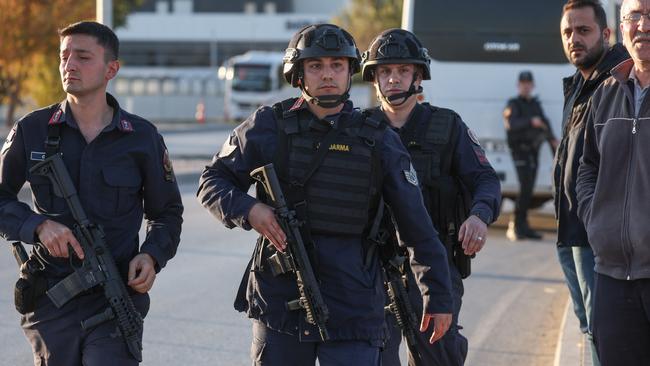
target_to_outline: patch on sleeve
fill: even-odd
[[[171,160],[169,156],[168,150],[165,147],[163,158],[163,168],[165,173],[164,178],[165,180],[169,182],[173,182],[175,181],[175,177]]]
[[[238,148],[238,144],[236,142],[236,138],[234,134],[231,134],[228,139],[224,142],[220,151],[217,156],[220,158],[224,158],[228,157]]]
[[[2,150],[0,150],[0,155],[4,155],[6,151],[10,148],[15,137],[17,128],[17,124],[14,124],[14,125],[8,134],[2,148]]]
[[[410,166],[409,170],[403,170],[404,175],[407,181],[411,184],[417,187],[419,186],[418,178],[417,177],[417,173],[413,165],[411,163]]]
[[[487,158],[484,150],[479,146],[474,146],[473,148],[475,154],[481,165],[486,166],[490,166],[490,164]]]
[[[472,130],[468,128],[467,131],[468,135],[470,139],[475,145],[480,146],[480,143],[478,138]]]

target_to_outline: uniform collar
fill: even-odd
[[[343,109],[338,113],[326,116],[322,119],[318,118],[310,112],[312,118],[309,123],[309,128],[320,131],[327,131],[333,128],[338,130],[341,118],[345,116],[349,116],[353,110],[351,102],[347,101],[344,104]],[[303,103],[302,109],[307,109],[306,104],[308,103]]]
[[[120,107],[116,99],[110,94],[106,92],[106,98],[107,102],[113,109],[114,113],[111,122],[103,131],[110,131],[117,128],[121,132],[129,133],[134,131],[133,124],[125,113]],[[48,124],[55,125],[65,123],[70,127],[78,129],[78,125],[66,100],[63,100],[59,105],[49,120]]]

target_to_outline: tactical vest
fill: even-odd
[[[425,204],[433,223],[445,244],[449,245],[448,238],[454,237],[459,227],[467,216],[468,206],[458,179],[452,175],[452,162],[454,154],[454,143],[457,139],[457,130],[454,123],[456,116],[451,110],[432,106],[427,103],[422,103],[416,107],[410,119],[399,132],[403,143],[411,155],[412,163],[417,173]]]
[[[355,111],[348,117],[344,116],[339,119],[337,131],[321,131],[309,127],[313,115],[291,108],[296,99],[291,99],[273,106],[278,126],[278,151],[274,159],[274,164],[278,169],[281,183],[289,203],[307,223],[310,233],[317,235],[335,235],[356,236],[363,235],[378,204],[381,184],[381,166],[379,150],[384,126],[364,119],[361,113]],[[318,149],[323,143],[325,150],[320,157]]]

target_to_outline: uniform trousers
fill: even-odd
[[[253,338],[250,354],[253,366],[305,366],[314,365],[317,358],[320,366],[380,366],[380,351],[378,346],[372,344],[368,341],[358,340],[315,342],[300,342],[298,336],[284,333],[268,328],[263,322],[253,319]]]
[[[140,364],[129,352],[126,344],[117,330],[117,324],[115,320],[111,320],[85,331],[81,327],[81,322],[103,311],[109,306],[107,300],[100,291],[75,297],[58,310],[45,294],[40,298],[35,311],[22,316],[21,323],[24,333],[32,347],[35,366],[134,366]],[[143,317],[149,312],[149,294],[136,294],[131,296],[135,306]]]

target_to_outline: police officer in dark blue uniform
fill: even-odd
[[[534,86],[533,74],[529,71],[523,71],[519,74],[518,83],[518,96],[509,100],[503,113],[508,145],[510,149],[520,185],[519,193],[515,203],[514,222],[511,222],[506,236],[513,241],[521,239],[541,239],[542,235],[530,228],[528,221],[528,211],[531,205],[538,165],[539,151],[544,141],[548,141],[554,151],[557,146],[558,142],[553,133],[548,119],[545,115],[538,99],[531,94]]]
[[[103,226],[107,243],[137,308],[143,317],[149,309],[148,291],[153,285],[156,275],[175,254],[179,242],[183,208],[178,188],[163,140],[151,123],[121,109],[116,100],[106,92],[107,83],[118,73],[118,39],[109,27],[93,22],[80,22],[60,30],[60,73],[67,100],[30,113],[16,123],[7,138],[0,155],[0,232],[6,240],[35,244],[30,259],[39,268],[46,287],[53,286],[72,272],[69,247],[81,258],[85,254],[70,229],[74,223],[70,210],[64,199],[56,196],[48,178],[29,173],[29,169],[43,159],[47,153],[60,153],[79,194],[80,201],[91,221]],[[94,366],[135,365],[139,363],[130,353],[113,320],[84,331],[79,323],[107,308],[107,301],[101,289],[97,287],[79,295],[58,309],[43,292],[36,300],[35,309],[23,315],[21,325],[32,346],[36,365]],[[17,200],[17,195],[26,180],[30,184],[34,206],[33,210],[26,204]],[[143,244],[139,245],[138,234],[144,213],[147,229]]]
[[[462,302],[463,288],[462,278],[469,276],[469,258],[482,249],[487,238],[487,226],[498,217],[500,198],[500,183],[477,139],[454,111],[417,102],[416,94],[422,92],[421,81],[430,79],[429,58],[427,51],[413,33],[401,29],[390,29],[378,34],[362,57],[362,79],[373,83],[381,106],[365,111],[371,118],[379,120],[397,131],[410,154],[417,173],[427,210],[446,248],[449,259],[453,299],[453,320],[449,331],[440,341],[432,345],[427,342],[428,334],[421,334],[416,339],[420,362],[409,352],[409,365],[463,365],[467,352],[467,340],[459,333],[458,316]],[[382,355],[382,365],[399,365],[400,330],[393,326],[391,330],[391,337]],[[422,304],[414,286],[409,286],[410,297],[416,312],[420,312]],[[414,280],[412,271],[406,270],[410,283]]]
[[[296,33],[290,42],[284,58],[284,74],[287,81],[302,91],[301,96],[283,101],[271,107],[262,107],[236,128],[201,176],[198,197],[202,204],[229,228],[238,226],[246,230],[255,229],[261,236],[235,303],[236,309],[246,312],[253,320],[252,360],[254,365],[313,365],[318,358],[320,365],[380,365],[380,349],[387,335],[384,312],[385,297],[377,257],[366,262],[366,237],[381,195],[394,211],[397,224],[402,230],[402,239],[411,254],[410,264],[417,277],[424,308],[422,330],[436,328],[431,343],[443,336],[451,320],[450,284],[446,253],[426,213],[415,172],[397,134],[377,123],[365,120],[348,99],[352,75],[359,71],[359,53],[350,34],[335,25],[319,24],[305,27]],[[279,227],[270,207],[246,194],[252,182],[249,174],[254,168],[274,162],[287,197],[303,191],[305,200],[289,202],[304,222],[302,233],[312,241],[313,266],[330,316],[326,326],[331,340],[322,342],[317,329],[306,322],[303,311],[288,311],[284,304],[298,296],[294,274],[290,273],[274,276],[269,267],[269,256],[285,248],[285,235]],[[322,143],[329,150],[320,163],[312,167],[314,155]]]

